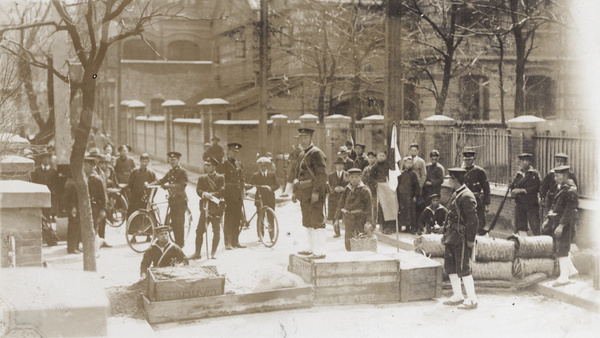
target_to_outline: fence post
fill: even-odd
[[[161,106],[163,107],[165,116],[165,127],[167,143],[167,152],[174,151],[174,139],[172,121],[174,115],[181,115],[183,112],[185,104],[183,101],[177,100],[168,100],[163,102]]]
[[[129,100],[128,103],[128,115],[127,113],[128,121],[128,128],[127,132],[129,135],[127,142],[133,149],[137,150],[137,136],[138,132],[136,124],[136,117],[145,115],[145,110],[146,106],[143,102],[136,100]]]
[[[425,128],[425,139],[426,144],[422,145],[422,152],[423,158],[427,161],[430,152],[434,149],[438,150],[440,154],[439,162],[446,168],[448,168],[453,165],[452,150],[452,135],[450,132],[450,128],[455,124],[455,120],[449,117],[442,115],[433,115],[423,120],[423,124]]]
[[[326,117],[325,116],[326,141],[322,149],[330,160],[328,164],[330,165],[334,162],[338,155],[337,154],[339,147],[344,146],[346,142],[350,140],[351,136],[350,125],[352,121],[352,117],[336,114]]]
[[[540,122],[544,122],[547,120],[530,115],[524,115],[508,120],[508,126],[511,130],[511,151],[510,155],[512,164],[511,173],[516,173],[520,168],[517,160],[520,153],[532,153],[533,155],[535,149],[534,138],[536,127]],[[532,163],[535,168],[537,163]],[[536,156],[534,153],[534,159]]]
[[[376,152],[380,150],[387,150],[386,141],[386,135],[384,129],[384,116],[380,115],[372,115],[362,119],[362,120],[355,123],[358,129],[356,142],[366,145],[365,152],[371,151]]]

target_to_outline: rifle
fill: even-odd
[[[509,187],[506,192],[506,193],[503,198],[493,219],[490,225],[485,228],[484,230],[489,233],[492,229],[493,230],[498,220],[506,200],[511,189]]]

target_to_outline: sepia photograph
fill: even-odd
[[[0,337],[441,337],[596,337],[600,331],[600,39],[598,0],[0,0]]]

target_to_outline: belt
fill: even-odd
[[[347,211],[342,211],[342,213],[347,214],[359,214],[365,212],[362,210],[358,210],[358,209],[356,210],[349,211],[345,210]]]

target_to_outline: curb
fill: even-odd
[[[553,281],[541,282],[531,287],[531,289],[536,292],[547,297],[555,299],[591,311],[600,313],[600,293],[596,291],[595,295],[592,295],[588,298],[584,298],[586,294],[590,293],[584,280],[574,280],[574,283],[565,286],[557,287],[552,286]],[[568,289],[571,292],[567,292]],[[581,293],[577,291],[582,291]]]

